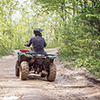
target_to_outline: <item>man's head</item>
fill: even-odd
[[[37,27],[34,31],[35,36],[42,36],[41,32],[45,30],[38,28]]]

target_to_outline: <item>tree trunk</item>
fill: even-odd
[[[75,3],[73,3],[73,17],[75,17]]]

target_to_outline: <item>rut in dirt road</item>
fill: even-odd
[[[61,62],[60,62],[58,58],[56,58],[54,62],[56,66],[57,69],[56,78],[54,82],[48,82],[46,78],[42,78],[39,76],[29,76],[29,79],[25,81],[21,81],[20,79],[15,77],[15,65],[17,58],[17,51],[15,51],[14,55],[11,55],[0,58],[0,100],[100,100],[100,86],[98,82],[98,84],[94,84],[92,81],[88,80],[85,74],[84,70],[69,68],[66,66]],[[47,49],[46,51],[51,54],[55,54],[58,52],[57,49]]]

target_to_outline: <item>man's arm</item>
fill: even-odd
[[[32,37],[29,42],[26,44],[24,45],[27,46],[29,47],[32,43]]]
[[[45,48],[47,44],[44,38],[44,46]]]

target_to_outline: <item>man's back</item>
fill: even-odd
[[[46,47],[46,43],[44,39],[45,38],[43,38],[40,36],[34,36],[36,37],[32,37],[28,43],[24,45],[29,46],[32,44],[33,46],[33,50],[37,52],[43,52],[44,50],[45,45]]]

